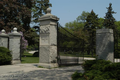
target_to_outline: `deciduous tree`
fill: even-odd
[[[32,9],[33,16],[32,17],[32,23],[38,24],[39,25],[33,27],[36,28],[38,30],[40,24],[38,19],[44,14],[46,14],[46,12],[47,8],[52,6],[52,4],[48,1],[50,0],[35,0],[35,4],[33,8]]]
[[[30,24],[29,26],[31,19],[31,10],[30,10],[32,6],[33,2],[33,0],[1,0],[0,3],[0,30],[3,29],[4,29],[8,32],[9,32],[11,31],[13,27],[17,27],[18,29],[18,31],[22,31],[23,32],[27,31],[30,27]]]

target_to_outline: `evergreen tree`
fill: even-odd
[[[95,14],[93,10],[92,10],[90,14],[88,15],[85,23],[84,30],[87,31],[86,34],[87,32],[89,33],[85,35],[88,36],[88,41],[87,45],[88,43],[87,48],[87,52],[89,55],[91,51],[92,52],[92,56],[94,52],[95,54],[96,48],[95,49],[96,43],[95,45],[96,41],[96,29],[99,28],[99,21],[98,23],[99,18],[96,16],[99,16]]]
[[[115,29],[115,19],[112,14],[116,13],[113,11],[112,10],[112,3],[110,3],[108,9],[107,7],[108,10],[105,17],[104,22],[104,27],[110,29]]]
[[[117,26],[115,24],[116,21],[114,17],[113,18],[113,14],[117,13],[113,11],[112,10],[112,3],[110,3],[108,9],[107,7],[108,11],[106,14],[104,22],[104,27],[109,29],[113,29],[114,41],[114,51],[115,55],[114,53],[115,57],[119,58],[117,57],[120,57],[120,51],[119,53],[120,50],[118,46],[119,42],[118,41],[119,37],[119,33],[117,29]]]

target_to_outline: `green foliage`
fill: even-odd
[[[99,21],[98,23],[99,18],[96,16],[99,16],[95,14],[93,10],[92,10],[90,14],[87,16],[84,28],[84,31],[88,34],[85,34],[89,37],[87,37],[88,43],[86,49],[87,47],[87,51],[89,55],[91,51],[92,54],[92,56],[94,52],[95,54],[96,44],[96,29],[100,28]]]
[[[120,46],[119,48],[120,44],[120,21],[116,21],[115,24],[117,27],[114,32],[115,32],[115,55],[114,53],[115,58],[120,58]]]
[[[83,67],[85,71],[84,73],[80,73],[76,72],[72,75],[73,80],[78,80],[82,78],[85,78],[82,80],[86,79],[84,80],[120,80],[120,75],[117,74],[120,74],[120,63],[111,63],[110,61],[100,60],[92,60],[90,61],[85,61],[85,64],[84,62]]]
[[[104,22],[104,27],[109,29],[113,29],[114,35],[114,40],[115,44],[114,42],[114,48],[115,58],[119,58],[118,57],[120,58],[120,50],[119,46],[120,42],[120,34],[119,36],[120,32],[120,22],[118,21],[117,23],[114,17],[113,18],[113,14],[116,12],[112,11],[112,3],[110,3],[108,8],[106,9],[108,10],[105,17]]]
[[[117,30],[120,31],[120,21],[116,21],[115,24],[117,26]]]
[[[87,16],[91,13],[83,11],[81,15],[77,17],[77,22],[81,23],[82,21],[83,23],[86,22],[86,20]]]
[[[104,66],[103,69],[103,71],[108,73],[109,77],[110,75],[111,77],[117,79],[115,80],[119,79],[118,80],[120,79],[120,75],[117,74],[120,74],[120,63],[112,63],[114,64],[109,64]]]
[[[108,11],[106,14],[104,21],[104,27],[110,29],[115,29],[115,19],[112,14],[116,13],[113,11],[112,10],[112,3],[110,3],[108,9],[107,7]]]
[[[83,29],[84,28],[84,24],[86,21],[87,16],[91,13],[83,11],[82,14],[77,17],[76,20],[73,21],[65,24],[65,27],[73,31],[78,31],[79,29]]]
[[[69,29],[69,30],[76,31],[83,28],[84,27],[84,23],[80,23],[75,20],[72,22],[67,23],[66,22],[65,27]]]
[[[72,76],[72,80],[87,80],[84,78],[84,74],[82,73],[75,72]]]
[[[66,42],[64,39],[63,42],[59,45],[62,45],[62,47],[67,46],[67,47],[74,46],[76,48],[80,47],[78,48],[82,50],[81,51],[85,53],[86,50],[88,55],[92,54],[93,55],[95,54],[95,50],[96,46],[95,47],[96,36],[95,38],[96,34],[96,29],[101,28],[103,27],[103,23],[104,19],[102,18],[98,18],[97,16],[99,15],[96,15],[93,11],[92,9],[91,13],[83,11],[81,15],[77,17],[77,19],[72,22],[70,22],[65,24],[65,29],[66,29],[70,32],[78,37],[80,39],[77,41],[72,41],[72,39],[69,39],[69,43],[67,39]],[[62,33],[66,34],[65,31],[63,31],[61,30]]]
[[[93,10],[92,10],[90,14],[88,15],[86,19],[85,26],[84,25],[85,29],[94,29],[99,28],[99,23],[98,22],[99,18],[96,16],[99,16],[95,14]]]
[[[10,49],[8,49],[4,47],[0,47],[0,65],[2,65],[11,64],[12,56],[9,50]]]
[[[73,52],[74,51],[71,50],[67,51],[67,54],[72,54]]]
[[[49,0],[35,0],[35,4],[33,8],[32,7],[33,16],[34,20],[33,21],[34,23],[38,23],[40,21],[38,19],[44,14],[46,13],[47,8],[53,6],[51,5],[53,4],[49,3]]]
[[[34,46],[34,47],[39,45],[39,36],[36,32],[34,28],[30,28],[25,34],[25,39],[27,39],[29,47],[30,46]]]
[[[24,32],[30,28],[30,25],[29,25],[31,21],[31,10],[30,10],[33,4],[34,4],[33,2],[35,1],[31,0],[21,0],[23,1],[19,0],[1,0],[0,3],[1,6],[0,11],[0,18],[1,16],[0,20],[1,22],[0,26],[0,30],[3,29],[5,29],[7,33],[8,32],[12,32],[10,31],[14,28],[12,27],[17,27],[18,29],[18,31],[23,31],[21,32],[25,31]]]
[[[102,75],[102,72],[99,70],[91,70],[89,71],[84,74],[87,78],[89,80],[95,80],[93,79],[97,77],[95,76],[97,76],[101,77],[98,75]]]
[[[83,65],[85,71],[90,70],[91,70],[91,67],[94,63],[95,65],[96,60],[92,60],[88,61],[89,60],[85,61],[85,63]]]
[[[99,23],[99,27],[100,29],[104,28],[103,21],[104,23],[104,18],[99,18],[98,23]]]
[[[85,33],[87,33],[83,31],[84,26],[84,22],[89,13],[84,11],[83,12],[80,16],[79,15],[77,19],[72,22],[66,23],[65,25],[65,29],[71,33],[76,36],[77,37],[75,37],[68,33],[64,30],[63,29],[59,29],[59,31],[63,34],[67,35],[68,37],[65,36],[63,37],[61,34],[59,34],[60,38],[62,37],[62,40],[60,40],[60,46],[65,48],[66,47],[69,49],[75,50],[76,47],[76,49],[79,48],[79,50],[82,49],[84,51],[82,48],[84,47],[80,45],[83,44],[87,42],[86,36]],[[64,38],[64,40],[63,39]]]
[[[94,69],[97,70],[101,70],[104,65],[112,63],[110,61],[100,60],[92,60],[90,61],[85,61],[85,63],[83,65],[85,70],[90,70]]]

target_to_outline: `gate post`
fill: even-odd
[[[14,28],[12,33],[9,34],[9,50],[11,51],[12,57],[12,64],[16,64],[21,63],[20,58],[20,44],[21,34],[17,32],[17,28]]]
[[[8,43],[9,45],[8,40],[8,36],[5,32],[5,30],[2,30],[0,36],[0,47],[3,47],[8,48]]]
[[[101,59],[108,60],[112,62],[114,62],[114,41],[113,30],[111,29],[98,29],[96,32],[96,49],[97,59]]]
[[[41,17],[40,16],[39,22],[40,20],[40,36],[39,47],[40,45],[39,50],[39,65],[45,67],[51,68],[52,67],[58,67],[57,60],[57,23],[59,19],[58,17],[51,14],[51,10],[49,7],[47,10],[47,14]]]

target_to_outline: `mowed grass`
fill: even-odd
[[[27,52],[25,52],[23,56],[22,58],[21,56],[21,63],[39,63],[39,57],[33,57],[32,54],[31,54]]]

